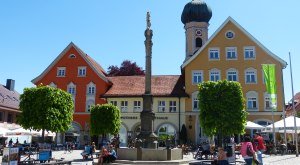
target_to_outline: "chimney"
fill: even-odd
[[[15,81],[16,80],[11,79],[7,79],[6,86],[6,88],[10,90],[10,91],[14,91]]]

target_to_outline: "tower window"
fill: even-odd
[[[197,39],[196,37],[196,47],[202,47],[202,39],[198,37]]]

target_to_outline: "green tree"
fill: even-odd
[[[199,84],[199,93],[198,95],[200,112],[199,116],[200,120],[200,124],[203,129],[204,133],[208,136],[219,135],[218,144],[222,144],[221,140],[223,139],[223,136],[229,136],[235,134],[244,134],[245,127],[247,114],[245,110],[245,103],[240,83],[231,81],[224,80],[222,81],[214,82],[210,81]]]
[[[124,60],[121,64],[120,69],[118,66],[114,65],[109,66],[108,71],[108,76],[124,76],[141,75],[145,75],[145,71],[140,67],[135,63],[137,62],[132,62],[129,60]]]
[[[44,141],[44,130],[55,132],[64,132],[69,129],[70,124],[73,120],[73,106],[74,108],[72,97],[70,94],[60,89],[47,86],[38,85],[40,86],[29,88],[25,88],[23,93],[20,97],[21,102],[20,103],[20,108],[21,112],[17,119],[17,123],[26,129],[32,129],[37,131],[42,130],[42,140]]]
[[[121,126],[120,114],[120,110],[115,106],[110,104],[106,104],[98,105],[100,104],[97,105],[92,107],[91,110],[90,124],[91,126],[90,130],[91,135],[99,135],[112,134],[118,134]]]

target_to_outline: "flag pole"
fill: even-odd
[[[284,124],[284,139],[285,147],[286,145],[287,146],[287,141],[286,126],[286,113],[285,109],[286,111],[285,104],[285,96],[284,85],[283,76],[280,77],[282,77],[281,82],[282,80],[282,92],[283,100],[282,98],[283,102],[283,106],[282,104],[283,108],[283,115],[282,113]],[[287,147],[286,147],[286,152],[287,151]]]
[[[289,55],[290,69],[291,82],[292,94],[292,106],[294,114],[294,127],[295,133],[296,149],[296,157],[300,156],[299,155],[298,148],[298,140],[297,129],[296,118],[296,114],[297,114],[295,110],[294,100],[294,96],[293,81],[292,69],[291,56],[289,51]]]

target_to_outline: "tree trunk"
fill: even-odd
[[[44,137],[45,133],[44,135],[45,129],[43,127],[42,132],[42,140],[41,138],[42,141],[40,142],[44,143],[45,139],[44,141]]]

